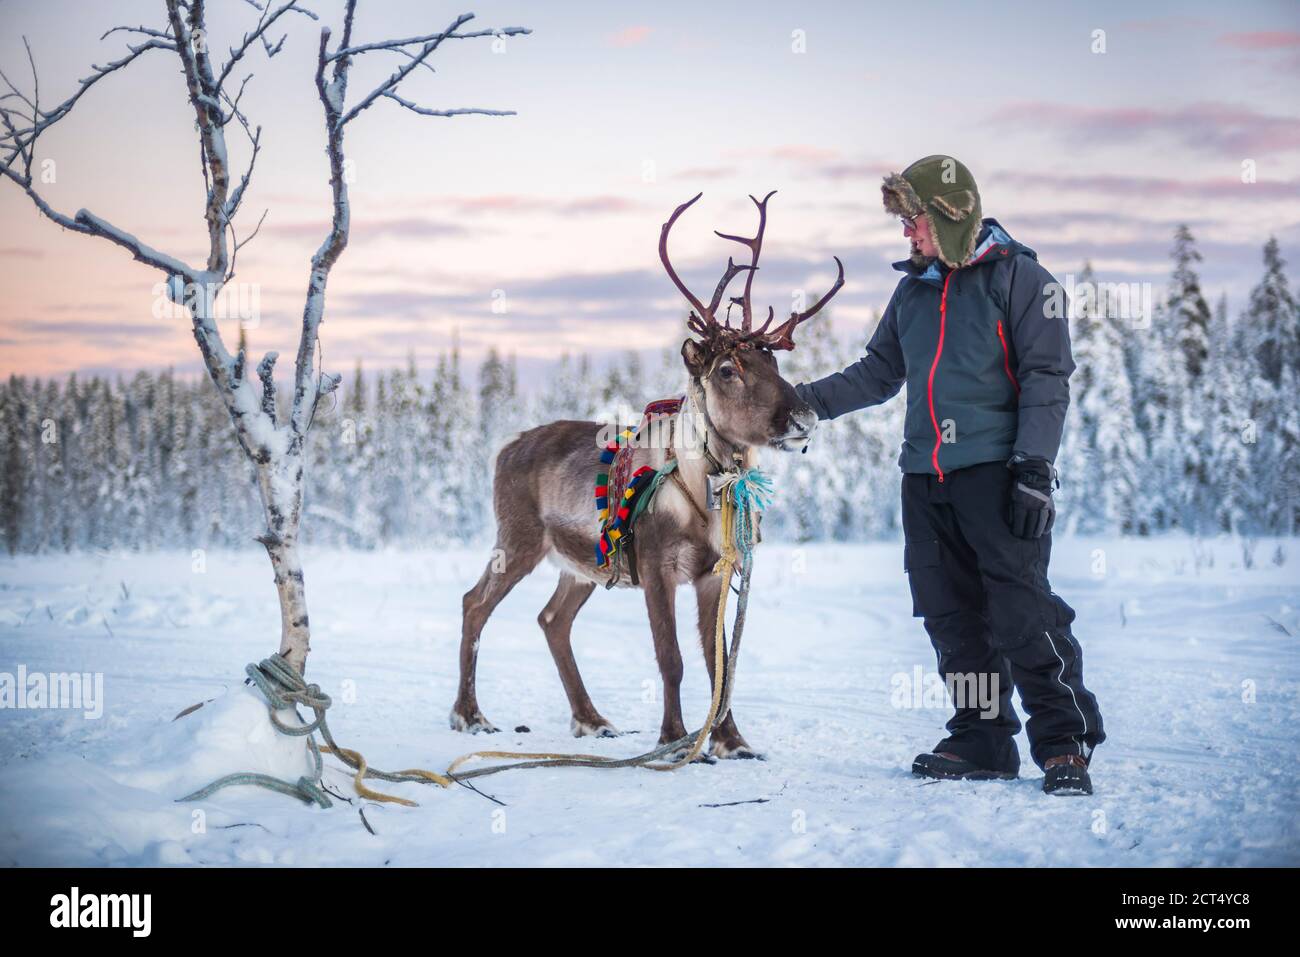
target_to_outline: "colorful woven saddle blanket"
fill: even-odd
[[[600,457],[601,467],[596,477],[595,490],[596,507],[600,528],[595,553],[596,567],[607,567],[617,558],[621,545],[630,539],[633,520],[644,509],[658,484],[655,480],[659,473],[648,465],[632,470],[636,438],[654,419],[676,414],[684,403],[685,396],[655,400],[646,406],[640,423],[637,427],[624,429],[604,447]]]

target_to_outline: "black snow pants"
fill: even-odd
[[[903,476],[902,513],[905,536],[905,560],[916,617],[922,617],[938,658],[938,670],[951,689],[976,679],[990,692],[995,675],[999,694],[996,709],[987,709],[964,694],[947,726],[949,734],[933,751],[950,752],[989,770],[1018,772],[1019,754],[1013,738],[1021,726],[1011,698],[1013,681],[1029,717],[1027,728],[1033,761],[1041,768],[1049,757],[1075,753],[1087,760],[1105,737],[1096,699],[1083,685],[1082,649],[1069,630],[1076,613],[1051,590],[1047,575],[1051,544],[1050,533],[1032,541],[1013,536],[1006,518],[1012,473],[996,461],[947,472],[941,482],[936,475],[914,473]]]

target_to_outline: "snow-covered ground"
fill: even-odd
[[[511,772],[476,782],[505,807],[462,787],[376,786],[418,801],[419,808],[366,804],[367,831],[354,803],[321,810],[260,789],[231,788],[196,806],[172,800],[227,770],[268,770],[286,776],[302,762],[301,745],[269,733],[260,699],[240,685],[244,665],[274,650],[279,624],[267,560],[255,552],[209,553],[201,574],[188,553],[0,559],[0,673],[103,673],[103,715],[95,720],[76,710],[0,708],[0,865],[263,864],[292,865],[1300,865],[1300,542],[1284,542],[1285,563],[1272,562],[1276,541],[1259,544],[1252,569],[1243,569],[1239,543],[1156,540],[1058,540],[1052,584],[1077,610],[1089,684],[1100,700],[1109,737],[1092,762],[1097,792],[1091,799],[1045,797],[1022,734],[1022,779],[995,783],[922,783],[909,774],[911,757],[939,739],[947,709],[897,707],[900,682],[935,662],[920,623],[912,618],[899,545],[761,546],[735,698],[738,725],[767,761],[726,761],[663,774],[640,770],[545,769]],[[575,624],[575,649],[592,699],[607,718],[629,733],[615,739],[572,739],[564,695],[535,616],[554,588],[555,571],[546,564],[508,596],[484,632],[478,694],[486,716],[511,732],[472,738],[449,731],[446,718],[455,690],[461,595],[480,573],[486,549],[435,552],[310,552],[306,559],[314,644],[308,675],[336,700],[329,718],[337,738],[381,768],[444,768],[453,757],[477,747],[633,755],[654,745],[660,720],[659,687],[641,595],[627,590],[595,594]],[[694,628],[693,595],[680,591],[686,722],[694,726],[707,711],[708,688]],[[327,783],[351,797],[350,778],[333,769]],[[195,701],[216,701],[176,723],[171,717]]]

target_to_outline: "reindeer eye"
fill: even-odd
[[[724,381],[733,381],[737,376],[736,370],[731,366],[724,366],[719,369],[719,376]]]

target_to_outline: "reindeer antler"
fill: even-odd
[[[840,289],[844,283],[844,272],[842,263],[837,256],[834,258],[838,268],[838,277],[832,287],[809,309],[801,313],[792,312],[790,317],[770,333],[766,333],[767,323],[755,334],[755,338],[761,341],[766,348],[773,350],[790,350],[794,349],[793,333],[797,326],[820,311]]]
[[[773,190],[767,194],[761,202],[751,194],[749,197],[759,210],[759,223],[756,235],[752,239],[722,233],[715,230],[715,234],[722,238],[737,242],[750,248],[752,257],[741,303],[742,307],[742,333],[750,333],[752,324],[752,311],[751,292],[754,275],[758,269],[758,265],[766,223],[766,204],[777,190]],[[769,307],[769,324],[775,312]]]
[[[667,246],[669,232],[681,214],[702,197],[702,191],[690,200],[678,206],[671,215],[667,222],[662,226],[659,244],[659,256],[670,278],[694,309],[694,315],[702,321],[716,323],[710,310],[706,310],[698,298],[693,295],[678,276],[671,263],[668,255]]]
[[[667,246],[669,232],[679,217],[702,197],[701,193],[677,207],[661,229],[659,248],[660,258],[670,278],[693,308],[687,322],[689,329],[707,341],[728,346],[755,346],[772,350],[789,350],[794,348],[793,333],[796,327],[822,309],[844,284],[843,264],[835,257],[839,272],[837,280],[830,290],[809,309],[792,315],[772,332],[767,331],[774,317],[774,309],[770,306],[767,319],[759,329],[752,330],[752,285],[761,251],[766,224],[766,204],[776,191],[772,190],[761,201],[750,195],[759,212],[759,224],[755,237],[749,238],[714,231],[719,237],[740,243],[751,249],[750,265],[737,265],[731,257],[707,308],[684,284],[670,262]],[[723,300],[727,286],[742,271],[748,271],[743,297],[731,299],[742,306],[742,324],[739,330],[717,321],[716,313]]]

